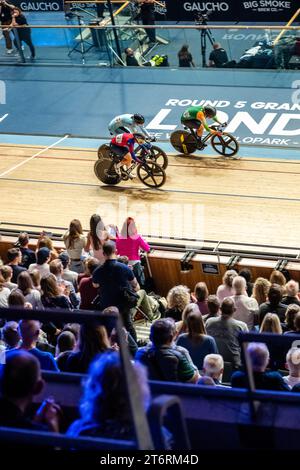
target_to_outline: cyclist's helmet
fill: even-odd
[[[144,124],[145,120],[144,116],[143,116],[140,114],[135,114],[134,113],[133,118],[136,123],[142,125],[140,124]]]
[[[216,108],[210,105],[205,105],[204,108],[205,115],[209,118],[213,118],[215,117],[217,112]]]
[[[136,142],[140,144],[144,143],[146,139],[144,135],[140,133],[134,133],[133,135]]]

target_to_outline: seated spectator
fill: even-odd
[[[194,64],[192,55],[189,50],[189,46],[186,44],[184,44],[181,48],[178,53],[179,67],[195,67],[195,64]]]
[[[87,243],[85,247],[85,251],[89,252],[92,257],[97,259],[101,265],[105,260],[102,247],[103,243],[109,240],[109,235],[101,218],[99,214],[93,214],[90,219],[90,230],[87,236]]]
[[[182,317],[183,312],[185,308],[191,301],[190,292],[187,286],[179,285],[174,287],[168,292],[167,297],[167,308],[165,312],[165,316],[172,318],[176,321],[180,321]]]
[[[61,372],[66,372],[66,365],[70,355],[74,351],[76,344],[76,338],[74,334],[70,331],[62,331],[57,339],[56,352],[55,357],[58,367]]]
[[[203,363],[203,372],[204,376],[209,377],[212,379],[215,385],[221,385],[222,383],[222,378],[224,370],[224,361],[221,355],[217,354],[209,354],[205,356]]]
[[[299,293],[299,283],[293,280],[291,280],[285,284],[285,294],[283,298],[282,299],[282,303],[286,305],[295,304],[299,306],[300,306]]]
[[[1,274],[0,275],[0,308],[2,307],[7,308],[8,306],[8,299],[11,292],[9,288],[4,286],[5,282],[5,281]]]
[[[97,267],[93,273],[92,279],[94,287],[98,289],[99,301],[96,309],[103,310],[106,308],[113,306],[118,308],[122,317],[125,327],[134,339],[135,341],[137,340],[136,333],[133,325],[130,311],[131,305],[129,306],[126,298],[125,297],[125,292],[139,290],[139,286],[132,270],[127,266],[117,261],[116,256],[116,248],[115,243],[111,241],[108,241],[103,244],[103,252],[105,259],[104,264]]]
[[[241,363],[241,352],[238,337],[241,332],[248,332],[248,328],[245,323],[234,319],[233,317],[235,310],[235,306],[232,298],[225,298],[221,305],[221,317],[211,318],[206,321],[206,332],[215,339],[219,353],[222,355],[224,361],[231,363],[234,368],[238,368]]]
[[[284,322],[287,306],[282,303],[282,287],[277,284],[271,284],[268,294],[268,301],[260,305],[259,310],[259,324],[261,324],[265,316],[269,312],[277,314],[281,322]]]
[[[8,353],[6,359],[6,364],[2,367],[0,375],[0,386],[1,390],[0,407],[0,426],[46,431],[59,432],[60,417],[61,413],[59,406],[50,400],[45,401],[36,413],[32,421],[28,417],[28,410],[33,406],[33,398],[41,393],[44,385],[41,375],[40,365],[38,360],[31,354],[22,350],[15,350]]]
[[[250,270],[246,268],[243,269],[238,272],[238,275],[244,278],[246,282],[246,291],[248,296],[251,297],[253,292],[253,288],[252,275]]]
[[[136,291],[137,301],[136,305],[130,310],[131,318],[135,319],[137,315],[143,315],[151,321],[158,319],[161,315],[159,308],[161,304],[158,301],[154,296],[148,295],[145,290],[141,289]],[[127,256],[120,256],[116,259],[120,262],[128,266],[128,261],[129,261]],[[159,299],[162,300],[162,298]]]
[[[218,352],[215,340],[211,336],[207,336],[203,321],[202,316],[200,312],[193,312],[188,315],[186,320],[187,324],[188,332],[180,335],[176,342],[177,346],[183,347],[189,351],[192,360],[199,370],[201,371],[203,367],[203,361],[205,357],[209,354]]]
[[[269,333],[282,334],[282,329],[281,324],[279,318],[277,314],[267,313],[264,318],[262,323],[260,327],[260,333]]]
[[[51,256],[51,253],[49,249],[45,247],[41,248],[37,251],[37,262],[33,264],[30,265],[28,270],[30,274],[33,270],[38,270],[42,279],[43,277],[47,276],[50,273],[49,264]]]
[[[266,371],[269,363],[269,351],[267,347],[264,343],[249,343],[247,350],[252,366],[255,385],[256,389],[272,390],[279,391],[288,391],[289,387],[278,372],[274,371]],[[248,380],[246,372],[242,371],[235,371],[232,376],[231,383],[232,387],[239,388],[248,388]]]
[[[288,386],[289,386],[291,390],[295,385],[300,384],[300,349],[297,347],[292,347],[288,352],[286,356],[286,367],[289,371],[289,375],[288,376],[284,376],[283,379]]]
[[[198,282],[195,286],[194,291],[191,295],[193,301],[198,305],[200,313],[201,313],[203,317],[204,315],[208,315],[209,312],[207,303],[209,294],[207,286],[205,282]]]
[[[270,355],[269,367],[273,370],[284,369],[285,365],[285,351],[283,350],[281,345],[274,344],[270,343],[268,346]],[[281,324],[279,318],[277,314],[267,313],[267,315],[265,316],[260,328],[260,333],[265,333],[282,334],[282,329]]]
[[[285,315],[285,321],[284,325],[285,333],[283,334],[295,334],[296,330],[295,321],[295,319],[297,315],[300,311],[300,306],[299,306],[295,304],[289,304],[287,308]]]
[[[70,223],[69,230],[65,233],[63,238],[66,248],[71,260],[70,269],[78,273],[82,273],[84,271],[84,267],[82,259],[83,249],[84,251],[87,241],[85,236],[83,233],[81,222],[77,219],[73,219]]]
[[[269,278],[271,284],[276,284],[282,287],[282,292],[284,296],[285,294],[285,288],[287,281],[287,280],[282,272],[277,270],[273,270],[270,276],[270,280]]]
[[[28,269],[30,265],[36,263],[36,255],[34,251],[29,248],[29,237],[27,233],[26,232],[22,232],[19,236],[16,245],[20,250],[22,254],[22,261],[20,265],[25,268]]]
[[[7,351],[18,347],[21,339],[18,328],[18,323],[14,321],[7,321],[2,329],[2,339],[4,343],[5,347]]]
[[[41,296],[40,292],[36,289],[34,288],[32,280],[30,275],[27,271],[23,271],[25,272],[20,273],[17,280],[18,289],[21,291],[24,296],[26,302],[29,302],[32,306],[33,309],[43,309],[43,305],[41,300]]]
[[[34,288],[40,291],[41,289],[40,285],[41,281],[41,275],[39,270],[35,269],[34,269],[30,272],[28,271],[32,280]]]
[[[77,291],[78,293],[78,273],[69,269],[70,267],[70,258],[67,252],[65,251],[61,253],[60,252],[58,259],[62,262],[63,270],[62,277],[63,279],[72,283],[76,293]]]
[[[140,65],[134,54],[134,53],[133,49],[128,47],[124,51],[126,55],[126,65],[129,66],[140,66]]]
[[[107,352],[95,359],[90,368],[88,377],[84,385],[84,392],[81,400],[80,411],[81,418],[73,423],[69,429],[67,435],[74,437],[89,435],[114,439],[123,439],[130,440],[135,438],[134,430],[130,407],[128,403],[125,377],[118,352]],[[138,364],[134,364],[133,369],[138,385],[140,398],[143,402],[144,408],[147,409],[150,401],[150,393],[145,372]]]
[[[139,349],[136,355],[136,361],[141,363],[147,367],[150,380],[156,380],[182,382],[197,383],[200,377],[197,367],[193,363],[186,349],[174,344],[174,339],[176,332],[175,322],[169,317],[164,319],[156,320],[151,326],[150,336],[151,344],[143,348]]]
[[[32,309],[32,305],[28,302],[27,303],[23,294],[19,289],[14,289],[16,290],[11,291],[8,298],[8,307],[14,307],[23,308]]]
[[[80,328],[80,335],[78,347],[78,351],[70,354],[65,365],[65,371],[75,373],[79,373],[86,374],[91,363],[94,360],[96,356],[110,350],[111,346],[105,327],[101,325],[89,324],[82,324]]]
[[[295,315],[294,320],[294,330],[285,333],[286,335],[293,334],[300,334],[300,312],[299,312]]]
[[[226,52],[224,48],[222,48],[220,43],[214,43],[213,46],[213,51],[210,53],[209,58],[209,67],[215,67],[219,68],[224,66],[228,61],[228,57]]]
[[[0,276],[2,276],[4,281],[3,286],[4,287],[6,287],[11,291],[16,288],[17,288],[17,284],[12,282],[11,281],[13,274],[12,266],[6,265],[0,267]]]
[[[226,297],[230,297],[234,295],[234,292],[232,287],[233,279],[238,275],[236,271],[234,270],[229,270],[227,271],[226,271],[222,279],[222,285],[220,285],[217,289],[216,295],[221,303]]]
[[[257,302],[259,306],[264,303],[267,302],[267,298],[268,294],[271,284],[267,279],[260,277],[255,280],[253,287],[253,291],[252,296]]]
[[[214,381],[211,377],[207,376],[201,376],[198,382],[198,385],[203,386],[216,386],[216,385]]]
[[[38,240],[37,245],[37,251],[42,248],[46,248],[49,249],[50,253],[50,261],[51,261],[58,258],[58,253],[54,246],[53,242],[50,237],[46,235],[46,232],[42,232]]]
[[[7,251],[7,253],[8,265],[12,268],[13,272],[13,275],[11,280],[14,284],[15,283],[17,282],[17,278],[20,273],[21,272],[26,270],[27,269],[21,266],[22,260],[22,254],[19,248],[12,248]]]
[[[242,321],[247,325],[249,330],[252,330],[254,328],[254,324],[257,323],[258,311],[258,304],[254,298],[249,298],[246,291],[247,284],[245,278],[240,276],[236,276],[233,280],[233,286],[234,294],[231,298],[233,299],[235,306],[234,319]]]
[[[58,372],[59,370],[52,354],[40,350],[36,347],[40,333],[40,324],[38,321],[30,320],[21,320],[19,324],[19,331],[21,338],[22,342],[20,348],[27,351],[38,359],[42,370],[54,371]]]
[[[182,314],[182,318],[180,322],[176,322],[176,337],[180,335],[188,332],[187,319],[190,314],[195,312],[199,314],[199,309],[196,303],[189,303],[184,309]]]
[[[41,279],[41,288],[42,294],[41,298],[43,306],[46,308],[60,308],[70,310],[72,309],[72,305],[67,295],[62,294],[62,292],[58,285],[56,278],[53,274],[48,274],[48,276]]]
[[[95,258],[88,258],[85,264],[87,273],[89,273],[89,277],[85,277],[81,279],[79,286],[80,298],[80,309],[87,310],[92,310],[96,307],[93,304],[93,302],[96,297],[98,293],[98,289],[93,286],[92,276],[95,270],[100,264],[99,260]]]
[[[62,291],[69,299],[71,303],[73,308],[75,308],[75,309],[79,307],[79,299],[76,294],[75,291],[73,284],[69,281],[64,280],[62,276],[63,274],[63,267],[62,262],[58,259],[56,259],[51,261],[49,265],[50,271],[50,273],[54,275],[56,279],[58,287],[62,289]]]
[[[214,318],[220,316],[220,302],[217,296],[215,295],[209,295],[207,300],[208,314],[202,317],[205,323],[209,318]]]
[[[141,288],[143,288],[145,284],[145,280],[144,269],[141,264],[140,257],[140,249],[146,252],[150,252],[150,247],[148,244],[141,236],[138,232],[134,219],[132,217],[128,217],[124,222],[121,231],[117,236],[116,241],[116,245],[117,251],[119,256],[127,256],[129,261],[129,265],[132,266],[133,272]]]

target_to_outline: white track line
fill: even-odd
[[[5,176],[13,171],[18,168],[37,157],[38,156],[55,146],[69,137],[69,136],[67,133],[65,136],[60,139],[49,146],[48,146],[45,148],[44,148],[32,156],[26,159],[20,163],[14,166],[0,174],[0,178],[2,178],[4,176]]]

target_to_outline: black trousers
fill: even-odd
[[[19,42],[18,44],[18,41],[15,37],[14,40],[14,44],[17,49],[19,49],[19,44],[22,45],[22,41],[23,42],[28,45],[29,48],[31,53],[32,58],[36,57],[35,56],[35,50],[34,46],[32,42],[31,36],[29,33],[28,35],[19,37]]]
[[[155,25],[155,17],[152,15],[142,15],[141,17],[143,26],[144,25]],[[156,33],[155,28],[148,29],[148,27],[145,31],[148,37],[151,42],[155,42],[156,40]]]
[[[136,331],[133,324],[133,321],[131,313],[131,309],[127,308],[120,308],[120,314],[121,316],[125,327],[128,332],[131,335],[135,342],[137,342],[137,338]]]

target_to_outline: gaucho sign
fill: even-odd
[[[285,22],[289,20],[298,8],[298,0],[259,0],[239,1],[235,0],[217,1],[198,1],[176,0],[165,0],[167,11],[167,19],[178,21],[194,21],[199,14],[209,13],[209,19],[214,22],[221,21],[230,21],[234,22],[239,21],[249,21]]]

